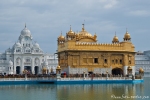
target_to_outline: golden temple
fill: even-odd
[[[133,71],[132,72],[134,75],[135,71],[135,46],[132,44],[130,35],[127,30],[121,43],[119,40],[115,33],[115,35],[112,40],[112,43],[108,44],[109,43],[98,43],[97,40],[97,35],[95,34],[93,35],[86,31],[83,24],[82,30],[81,31],[77,33],[72,31],[71,27],[70,25],[70,29],[66,34],[66,36],[60,35],[57,40],[58,50],[57,48],[58,58],[58,64],[61,66],[62,70],[68,67],[68,66],[71,68],[87,68],[88,70],[88,72],[94,72],[92,71],[96,68],[111,68],[111,74],[115,74],[116,75],[120,74],[125,75],[127,74],[127,69],[129,65],[131,67]]]

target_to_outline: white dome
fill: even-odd
[[[25,27],[21,32],[21,33],[22,36],[26,36],[31,37],[31,33],[30,30],[27,29],[26,26]]]
[[[15,45],[15,47],[21,47],[21,45],[18,41]]]
[[[13,63],[10,59],[9,64],[9,65],[13,65]]]
[[[35,43],[34,46],[35,47],[39,48],[39,44],[37,43]]]

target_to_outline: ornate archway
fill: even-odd
[[[36,74],[38,74],[39,70],[39,67],[37,66],[34,67],[35,73]]]
[[[21,58],[19,56],[16,60],[16,64],[17,66],[21,66]]]
[[[123,70],[120,68],[116,68],[112,69],[112,75],[123,75]]]
[[[20,66],[17,66],[16,69],[16,74],[20,74]]]

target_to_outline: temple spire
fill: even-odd
[[[84,31],[84,27],[85,23],[84,25],[85,21],[84,19],[84,23],[82,24],[83,28],[82,26],[82,31]]]
[[[81,25],[83,25],[82,30],[83,32],[84,30],[84,24]]]
[[[70,32],[72,29],[71,28],[71,24],[70,27]]]
[[[62,30],[61,32],[61,37],[62,35]]]
[[[126,27],[126,32],[128,32],[127,28]]]

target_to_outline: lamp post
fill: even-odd
[[[51,75],[53,72],[53,68],[51,68]]]
[[[144,76],[144,71],[141,67],[139,70],[139,74],[141,78]]]
[[[47,74],[47,68],[44,67],[42,70],[42,74]]]
[[[85,79],[85,71],[83,71],[83,79]]]
[[[128,66],[127,72],[128,70],[128,76],[131,77],[132,77],[132,70],[131,66]]]
[[[27,75],[28,71],[26,70],[23,71],[23,72],[25,75],[25,80],[27,80]]]
[[[57,79],[61,79],[61,69],[59,65],[58,65],[56,69],[56,71]]]
[[[108,79],[108,71],[106,71],[106,79]]]

